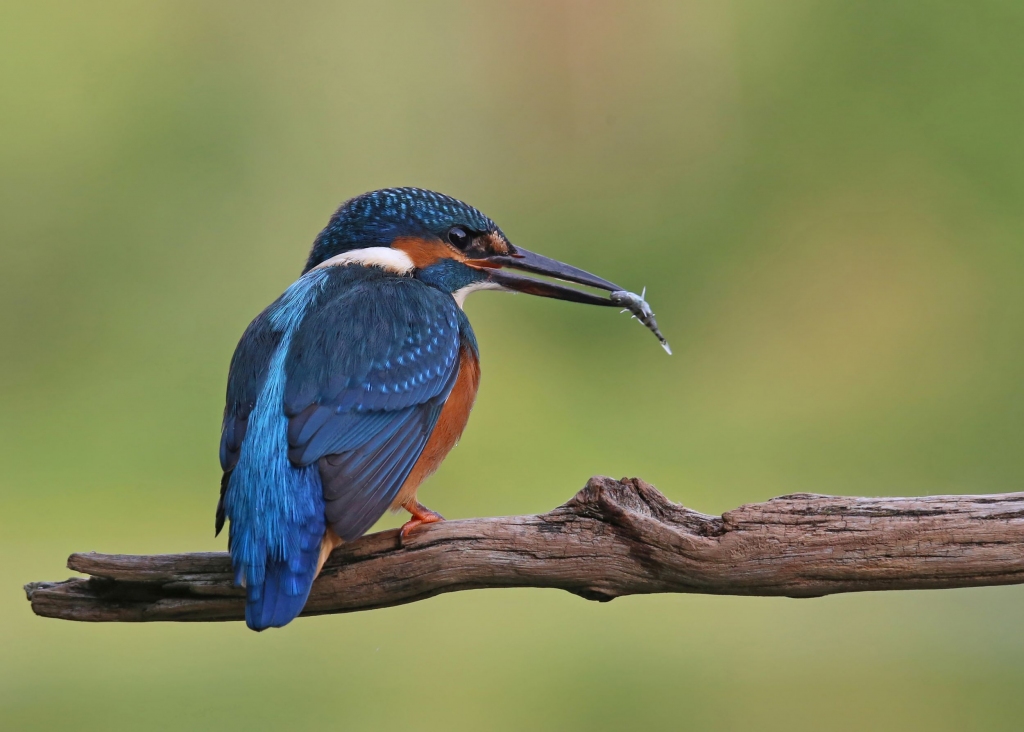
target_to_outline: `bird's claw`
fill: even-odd
[[[399,534],[400,542],[404,543],[412,531],[423,525],[440,522],[445,520],[442,515],[429,509],[416,501],[411,504],[404,507],[412,514],[412,518],[401,527]]]

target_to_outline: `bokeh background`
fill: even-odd
[[[449,595],[397,609],[310,619],[258,636],[240,625],[82,625],[32,617],[21,584],[66,577],[65,556],[79,550],[137,553],[224,549],[212,531],[219,476],[216,454],[227,363],[243,327],[297,276],[311,241],[340,200],[380,186],[413,185],[441,190],[480,206],[518,243],[648,292],[676,355],[667,358],[647,331],[613,311],[497,294],[474,295],[468,305],[483,351],[483,386],[466,436],[422,495],[448,518],[544,511],[568,499],[592,474],[641,475],[673,499],[709,513],[795,491],[872,495],[1013,491],[1022,488],[1024,424],[1024,5],[1012,2],[772,2],[519,2],[497,3],[11,2],[0,11],[0,727],[10,730],[344,729],[529,730],[1020,730],[1024,716],[1024,587],[844,596],[812,600],[686,596],[631,597],[600,605],[552,590],[496,590]]]

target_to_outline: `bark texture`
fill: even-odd
[[[1024,493],[906,498],[866,498],[795,494],[741,507],[713,517],[674,504],[643,480],[595,477],[570,501],[546,514],[451,521],[428,525],[416,531],[402,544],[396,530],[369,535],[335,550],[314,585],[303,615],[313,615],[373,609],[409,603],[452,591],[504,587],[560,588],[591,600],[605,601],[624,595],[668,592],[803,597],[868,590],[931,589],[1024,583]],[[25,586],[35,614],[81,621],[215,621],[243,619],[243,591],[232,585],[229,556],[224,553],[138,556],[87,553],[71,555],[68,568],[91,576]]]

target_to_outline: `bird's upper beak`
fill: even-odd
[[[529,251],[516,246],[513,254],[489,257],[485,260],[489,269],[488,277],[491,282],[505,289],[546,297],[588,304],[611,306],[617,304],[608,298],[555,283],[532,278],[510,272],[503,268],[516,269],[565,281],[614,292],[624,291],[622,287],[580,269],[550,258]]]

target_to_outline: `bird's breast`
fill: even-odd
[[[419,485],[437,469],[450,451],[457,443],[468,421],[478,389],[480,377],[479,361],[474,349],[464,343],[460,349],[459,375],[453,388],[441,411],[437,423],[426,444],[422,453],[392,504],[391,509],[397,509],[414,499]]]

